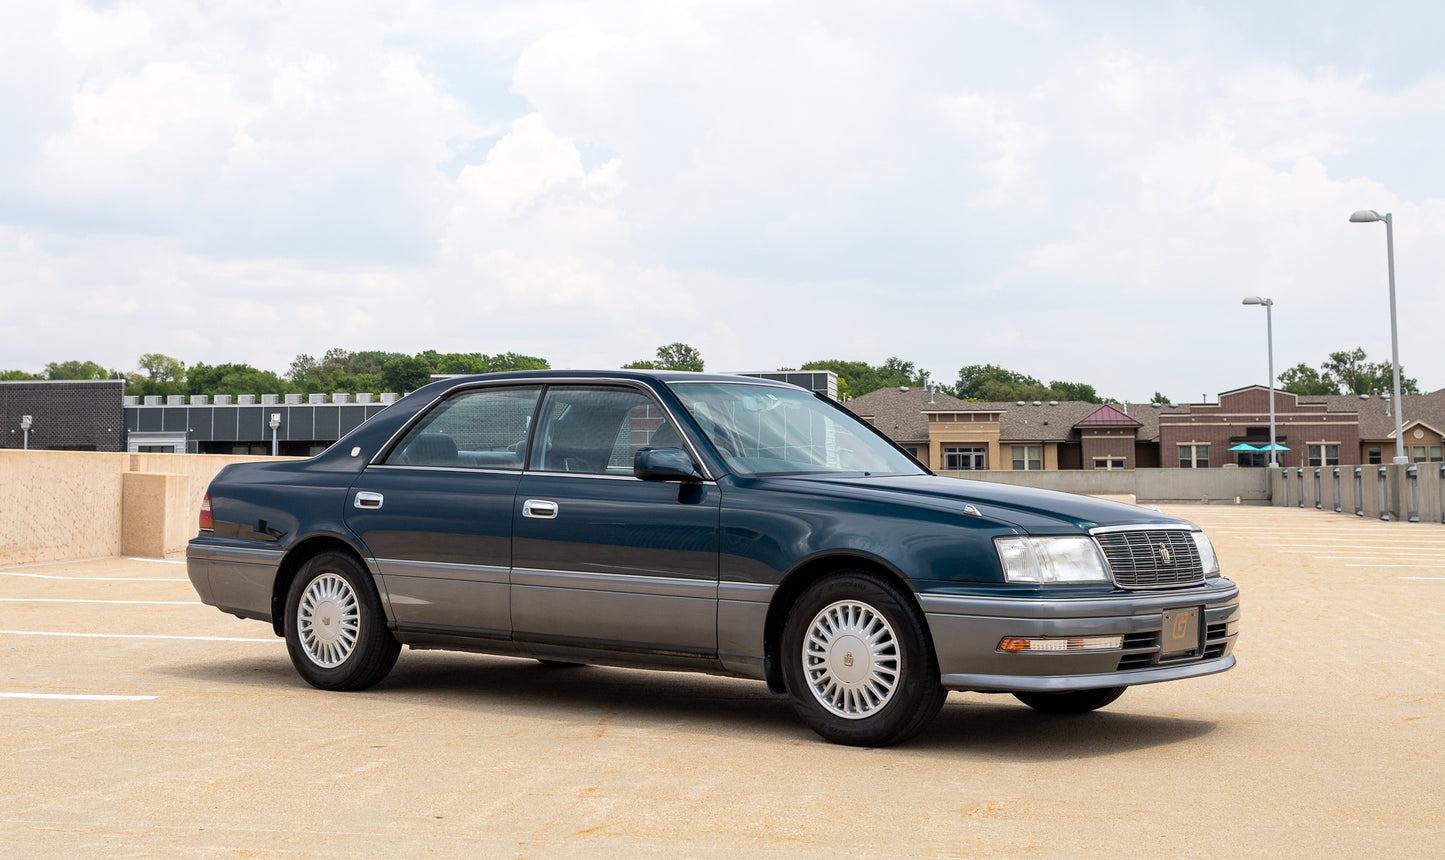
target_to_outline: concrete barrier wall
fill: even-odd
[[[1268,504],[1270,497],[1269,475],[1265,469],[1157,469],[1034,471],[996,470],[939,472],[943,476],[1036,487],[1086,495],[1115,497],[1132,495],[1138,503],[1213,504]]]
[[[1315,509],[1375,519],[1440,523],[1445,512],[1445,477],[1438,462],[1412,465],[1376,465],[1329,467],[1295,467],[1270,470],[1270,482],[1274,505]]]
[[[121,553],[122,515],[122,474],[126,469],[126,454],[118,453],[6,450],[0,450],[0,563],[6,565],[58,560],[112,556]]]
[[[1062,471],[982,470],[938,471],[941,476],[969,480],[977,480],[1048,489],[1084,495],[1103,495],[1114,496],[1134,494],[1136,483],[1133,470]]]
[[[9,450],[0,450],[0,566],[121,555],[163,556],[184,551],[185,543],[196,533],[201,499],[210,480],[225,464],[270,458],[221,455],[177,455]]]

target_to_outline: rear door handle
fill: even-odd
[[[525,518],[537,518],[552,519],[556,518],[559,510],[557,503],[545,500],[529,499],[524,502],[522,513]]]
[[[372,492],[362,491],[356,493],[354,501],[354,507],[361,509],[378,509],[382,507],[383,501],[383,494]]]

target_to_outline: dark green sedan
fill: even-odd
[[[803,721],[829,741],[872,746],[901,742],[927,727],[951,690],[1008,693],[1042,712],[1081,713],[1115,701],[1128,686],[1220,673],[1234,665],[1239,589],[1222,575],[1210,542],[1195,526],[1155,511],[1072,495],[934,476],[867,423],[825,398],[785,384],[735,376],[664,372],[542,372],[476,376],[436,381],[390,406],[315,458],[227,466],[211,484],[188,556],[189,577],[203,600],[228,613],[271,623],[304,680],[324,690],[361,690],[384,680],[404,645],[527,657],[552,665],[593,664],[720,673],[757,679],[790,698]]]

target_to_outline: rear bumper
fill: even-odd
[[[1154,683],[1224,672],[1235,665],[1233,654],[1240,612],[1238,587],[1227,580],[1217,579],[1193,588],[1082,599],[1028,599],[920,594],[937,653],[942,684],[949,689],[971,691],[1061,691]],[[997,646],[1006,637],[1045,638],[1115,636],[1124,637],[1120,650],[1081,652],[1002,652]],[[1164,612],[1191,608],[1200,610],[1201,644],[1193,653],[1177,657],[1164,657],[1160,643]]]
[[[222,546],[195,539],[187,545],[187,574],[202,601],[233,615],[265,621],[272,621],[272,595],[276,574],[283,556],[282,551]]]

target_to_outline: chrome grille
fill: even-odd
[[[1094,535],[1111,567],[1116,584],[1123,588],[1138,589],[1165,588],[1203,583],[1204,575],[1198,549],[1188,529],[1128,529],[1096,531]]]

